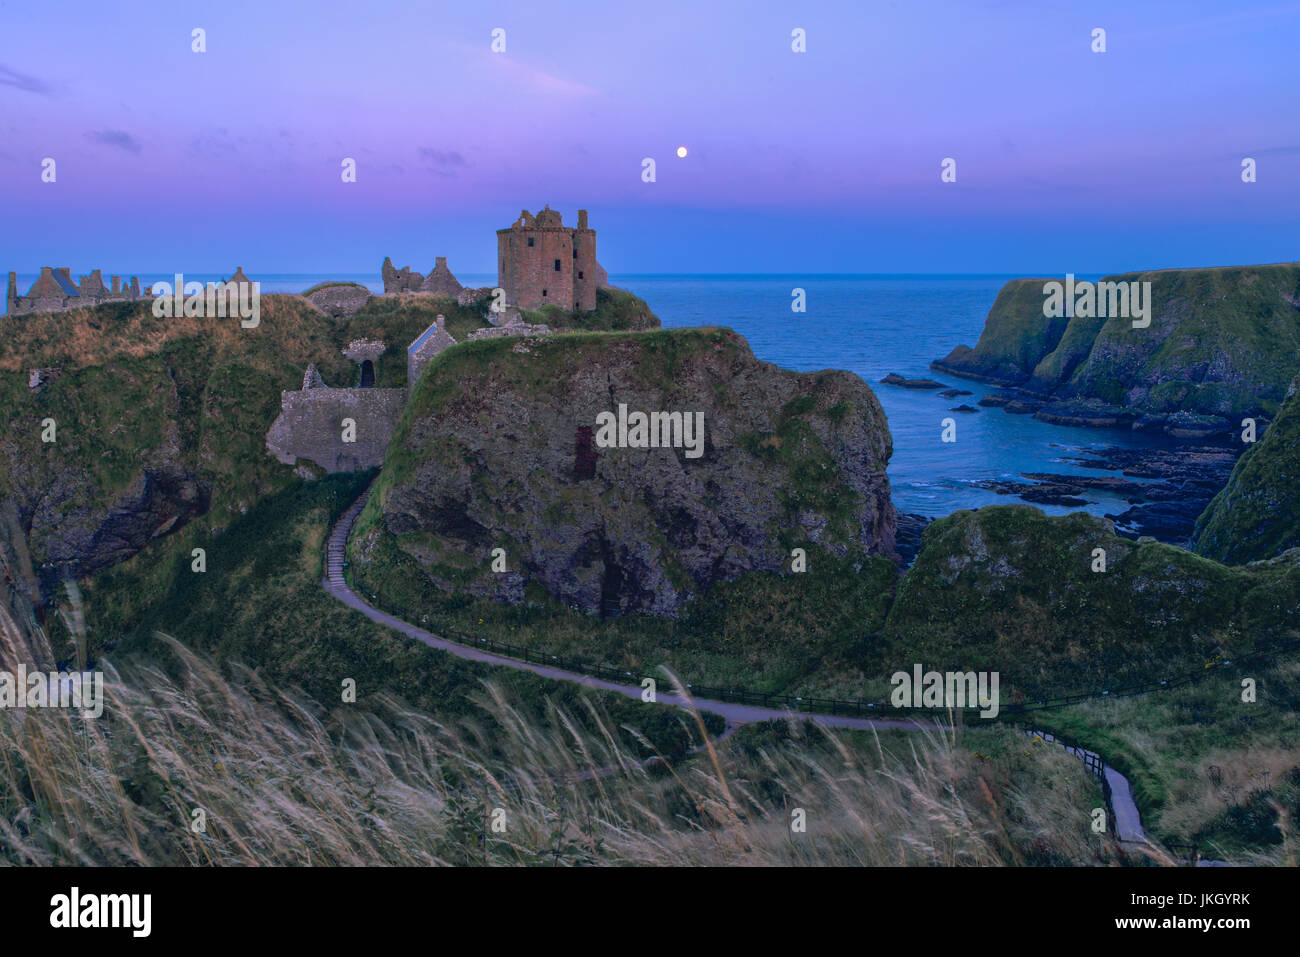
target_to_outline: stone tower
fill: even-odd
[[[571,312],[590,311],[596,307],[596,288],[606,284],[606,275],[596,260],[596,233],[587,226],[587,210],[579,210],[577,228],[564,227],[560,213],[546,206],[535,217],[525,210],[511,227],[498,230],[498,285],[504,290],[507,304],[530,310],[549,304]]]

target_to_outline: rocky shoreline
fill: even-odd
[[[1010,414],[1026,414],[1050,424],[1089,428],[1117,428],[1152,434],[1161,434],[1177,439],[1231,443],[1237,435],[1238,425],[1226,417],[1185,412],[1155,414],[1138,412],[1095,399],[1060,399],[1013,386],[1000,386],[992,393],[978,400],[978,405],[988,408],[1000,408]],[[1257,434],[1262,432],[1271,420],[1261,416],[1255,416]],[[942,363],[931,363],[931,368],[939,369]]]
[[[1027,482],[982,481],[978,486],[1031,503],[1083,508],[1096,502],[1094,493],[1102,492],[1122,498],[1129,506],[1126,510],[1105,513],[1105,517],[1113,521],[1117,534],[1134,539],[1145,536],[1184,548],[1190,545],[1197,520],[1217,492],[1224,487],[1241,452],[1229,446],[1189,446],[1185,448],[1138,449],[1113,447],[1074,450],[1080,454],[1065,457],[1066,461],[1087,469],[1120,473],[1116,476],[1095,476],[1049,473],[1022,473]]]
[[[1093,428],[1116,428],[1165,436],[1165,443],[1145,449],[1115,446],[1096,448],[1064,446],[1062,460],[1080,468],[1118,474],[1098,475],[1027,472],[1019,480],[984,480],[974,486],[1036,505],[1084,509],[1106,499],[1120,499],[1129,507],[1105,513],[1118,534],[1133,540],[1145,536],[1184,548],[1190,545],[1197,520],[1225,484],[1245,447],[1225,422],[1198,427],[1195,416],[1182,417],[1185,427],[1169,427],[1174,416],[1143,416],[1093,401],[1054,402],[1019,388],[1000,388],[978,400],[977,406],[1033,417],[1053,424]],[[905,566],[913,561],[928,517],[914,514],[899,514],[897,548]],[[881,383],[947,397],[972,394],[930,379],[910,379],[893,372]],[[1257,427],[1262,438],[1268,421],[1260,420]],[[968,405],[950,411],[976,411]],[[1188,442],[1168,444],[1168,437]]]

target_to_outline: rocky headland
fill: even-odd
[[[1007,283],[997,295],[976,347],[957,346],[948,356],[930,363],[933,370],[1006,387],[1004,409],[1060,424],[1127,428],[1164,433],[1178,438],[1229,439],[1243,418],[1272,419],[1300,365],[1300,264],[1258,266],[1161,270],[1104,277],[1106,282],[1151,282],[1151,314],[1148,326],[1136,329],[1130,317],[1045,316],[1044,279],[1020,279]]]
[[[792,573],[792,550],[803,549],[814,566],[819,552],[841,558],[894,557],[896,520],[885,471],[893,448],[884,415],[870,387],[848,372],[793,373],[756,359],[744,339],[727,329],[680,329],[638,334],[575,334],[545,338],[467,343],[440,354],[423,376],[395,436],[351,549],[354,563],[365,563],[383,538],[416,559],[431,586],[512,603],[548,597],[587,614],[678,616],[688,600],[751,572]],[[705,439],[697,457],[680,448],[603,447],[597,440],[598,414],[620,409],[703,414]],[[493,570],[494,548],[505,564]]]

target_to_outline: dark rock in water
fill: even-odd
[[[1119,496],[1142,495],[1149,486],[1117,477],[1066,475],[1055,473],[1023,473],[1026,478],[1049,484],[1066,484],[1079,488],[1110,492]]]
[[[1033,504],[1042,504],[1072,507],[1083,507],[1090,503],[1086,500],[1078,497],[1083,491],[1082,486],[1066,483],[1035,484],[1011,482],[998,480],[987,480],[973,483],[975,487],[986,489],[1002,495],[1013,495]]]
[[[895,543],[898,556],[902,565],[907,568],[913,563],[920,548],[922,534],[933,519],[926,516],[912,513],[900,513],[897,518],[897,527]]]
[[[1142,414],[1131,425],[1132,431],[1137,432],[1160,433],[1164,432],[1167,419],[1167,415],[1158,415]]]
[[[1068,460],[1090,469],[1122,472],[1124,476],[1097,476],[1050,473],[1024,473],[1034,484],[997,480],[976,483],[976,487],[1018,497],[1031,503],[1076,507],[1088,504],[1082,496],[1091,490],[1122,498],[1132,507],[1118,515],[1112,515],[1119,532],[1131,538],[1146,534],[1166,543],[1187,546],[1198,517],[1225,483],[1240,450],[1232,446],[1192,446],[1142,449],[1124,448],[1082,449],[1083,456],[1070,456]]]
[[[947,389],[938,393],[940,397],[949,399],[964,396],[968,396],[973,394],[970,390],[953,389]]]
[[[1240,450],[1230,446],[1193,446],[1184,448],[1131,449],[1113,448],[1085,451],[1090,458],[1075,458],[1075,462],[1086,467],[1122,472],[1126,477],[1152,479],[1123,489],[1116,485],[1113,490],[1129,498],[1133,507],[1114,517],[1117,530],[1128,537],[1149,535],[1169,544],[1188,546],[1197,519],[1226,481]]]
[[[1032,488],[1020,494],[1020,498],[1025,501],[1036,504],[1046,504],[1060,506],[1081,508],[1089,504],[1089,502],[1070,493],[1069,487],[1041,486]]]
[[[1138,418],[1135,414],[1113,405],[1088,400],[1082,401],[1051,402],[1035,413],[1035,418],[1053,424],[1077,427],[1100,428],[1115,428],[1128,427]]]
[[[1013,397],[1005,394],[992,394],[979,399],[977,404],[982,407],[999,408],[1004,407],[1013,401]]]
[[[964,413],[978,413],[980,409],[964,404],[957,407],[950,408],[950,411]]]
[[[1016,399],[1007,403],[1004,407],[1005,411],[1012,414],[1032,414],[1038,411],[1041,407],[1041,403],[1020,399]]]
[[[1133,506],[1121,514],[1105,516],[1114,521],[1117,533],[1132,539],[1142,536],[1150,536],[1161,542],[1186,547],[1190,542],[1196,519],[1195,509],[1189,512],[1184,503],[1176,501],[1163,502],[1152,502]]]
[[[894,373],[890,373],[881,380],[882,383],[908,389],[921,390],[941,390],[947,388],[945,384],[929,379],[909,379]]]

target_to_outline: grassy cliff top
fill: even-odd
[[[1151,326],[1134,329],[1131,317],[1048,319],[1043,313],[1045,279],[1013,280],[999,291],[976,347],[959,346],[935,368],[1067,398],[1093,398],[1149,414],[1193,413],[1229,417],[1255,412],[1272,415],[1300,364],[1300,263],[1144,271],[1106,276],[1103,282],[1151,282]]]

